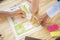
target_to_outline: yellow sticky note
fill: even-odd
[[[28,10],[25,6],[25,5],[20,8],[27,14],[30,12]]]
[[[54,32],[50,32],[50,35],[54,37],[55,36],[60,36],[60,31],[52,31]]]

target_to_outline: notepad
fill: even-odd
[[[48,26],[48,31],[50,32],[55,31],[59,29],[59,26],[57,24],[53,24],[55,25]]]
[[[54,32],[50,32],[50,35],[53,37],[60,36],[60,31],[52,31]]]

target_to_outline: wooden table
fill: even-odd
[[[47,30],[47,27],[48,25],[51,25],[55,23],[58,24],[60,26],[60,14],[59,14],[50,20],[50,21],[47,21],[49,23],[44,26],[42,26],[43,28],[40,30],[31,34],[31,35],[29,35],[29,37],[35,37],[35,38],[43,39],[43,40],[55,40],[56,37],[51,37],[51,35],[49,34],[49,31]],[[0,34],[2,34],[3,35],[3,40],[15,40],[15,37],[12,30],[12,28],[10,26],[7,20],[0,22]],[[50,1],[48,0],[48,1],[42,1],[42,0],[40,1],[40,9],[39,10],[41,11],[39,13],[41,13],[41,15],[45,13],[47,9],[57,2],[56,0],[52,0]],[[8,6],[6,3],[5,5],[7,5],[7,6],[4,6],[4,3],[0,4],[0,7],[1,9],[6,9],[7,7],[10,7],[12,5],[13,6],[13,4],[18,3],[20,2],[15,0],[15,3],[13,2],[13,4],[9,4]],[[21,40],[24,40],[25,38],[22,38]],[[14,0],[13,0],[14,1]]]

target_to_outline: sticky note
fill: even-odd
[[[54,32],[50,32],[50,35],[54,37],[56,36],[60,36],[60,31],[52,31]]]
[[[24,3],[22,3],[21,6],[20,6],[22,11],[26,14],[26,18],[29,20],[30,20],[32,15],[29,9],[30,9],[30,4],[26,2]]]
[[[27,8],[26,8],[24,4],[21,8],[27,15],[29,12]]]
[[[48,26],[48,31],[52,32],[53,31],[58,30],[58,28],[59,28],[57,24],[53,24],[55,25]]]

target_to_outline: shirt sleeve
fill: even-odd
[[[60,11],[60,1],[58,2],[50,8],[47,10],[47,15],[51,18],[58,14]]]

